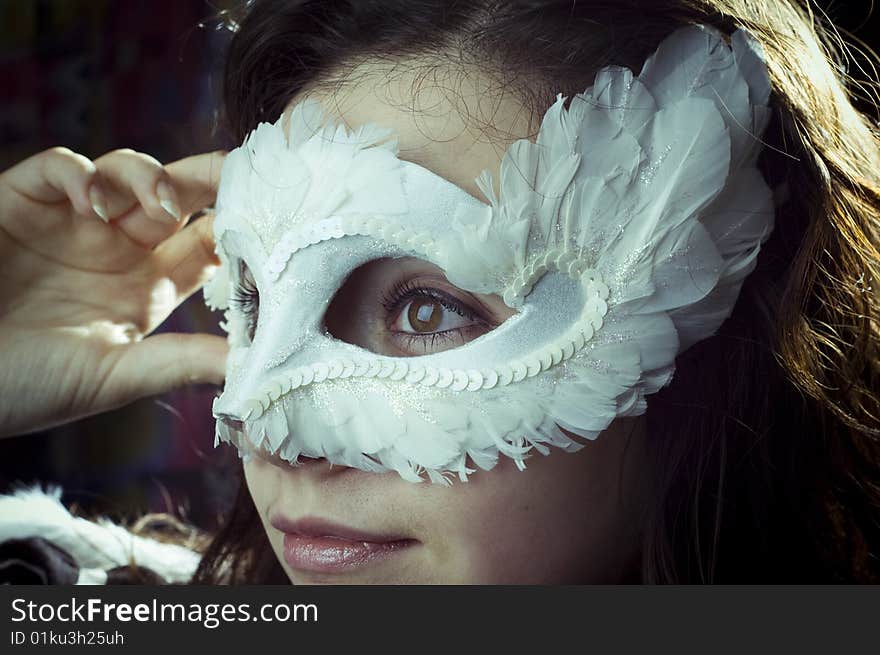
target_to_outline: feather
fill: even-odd
[[[200,559],[199,554],[185,547],[160,542],[136,535],[106,519],[95,522],[72,516],[61,502],[61,489],[56,486],[44,492],[39,486],[20,490],[10,495],[0,495],[0,542],[12,539],[43,538],[70,554],[80,568],[103,571],[133,563],[153,570],[171,583],[186,583],[193,575]]]
[[[593,105],[604,113],[617,125],[619,130],[631,134],[637,134],[658,109],[654,96],[641,80],[633,76],[633,72],[625,68],[610,66],[599,71],[596,76],[590,99],[584,94],[576,95],[571,105],[580,102],[588,106]]]

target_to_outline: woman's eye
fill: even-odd
[[[242,314],[245,324],[245,331],[249,340],[253,342],[259,316],[259,293],[252,273],[244,261],[240,259],[238,269],[238,274],[231,298],[232,303]]]
[[[382,304],[387,312],[388,337],[395,349],[411,354],[423,354],[445,350],[464,344],[489,331],[495,326],[492,321],[470,306],[466,302],[438,289],[418,286],[408,282],[397,285],[384,299]]]
[[[328,335],[376,354],[400,357],[425,355],[459,347],[490,332],[515,313],[506,306],[501,298],[471,293],[450,282],[439,267],[414,257],[386,258],[373,259],[353,270],[334,295],[324,315],[323,324]]]
[[[431,298],[411,299],[400,312],[397,320],[391,328],[401,332],[411,334],[428,334],[467,327],[470,323],[467,319],[453,311],[447,309],[439,302]]]

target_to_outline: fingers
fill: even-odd
[[[219,183],[222,165],[226,155],[226,151],[219,150],[214,152],[192,156],[167,164],[165,168],[179,194],[183,213],[188,214],[201,210],[213,204]]]
[[[227,339],[219,336],[199,334],[162,333],[123,347],[124,351],[114,368],[113,379],[108,382],[129,400],[163,393],[189,385],[203,383],[222,385],[225,377],[225,364],[228,351]]]
[[[160,223],[176,225],[181,218],[181,214],[176,192],[170,184],[168,176],[162,164],[150,155],[127,149],[111,151],[94,161],[100,176],[107,182],[107,194],[108,208],[111,217],[119,217],[136,203],[140,205],[149,218]]]
[[[182,216],[179,199],[169,176],[160,162],[151,156],[128,149],[114,150],[94,161],[105,192],[104,198],[106,214],[115,226],[140,245],[149,249],[179,229]]]
[[[132,242],[150,251],[180,230],[192,213],[214,203],[226,152],[219,151],[188,157],[164,166],[151,156],[128,149],[115,150],[93,161],[66,148],[53,148],[33,156],[0,175],[0,194],[4,186],[15,193],[0,196],[4,206],[3,226],[18,238],[35,238],[70,215],[68,205],[52,205],[69,201],[75,212],[96,221],[100,219],[127,235]],[[205,259],[199,255],[184,262],[189,253],[178,248],[172,255],[171,269],[183,264],[180,276],[184,287],[192,288]],[[184,239],[185,246],[192,247],[205,240],[205,234],[201,231]],[[34,203],[44,203],[47,209],[41,212],[39,221],[34,220]]]
[[[97,217],[90,198],[90,190],[95,181],[96,167],[91,160],[64,147],[57,147],[36,154],[24,160],[0,175],[0,181],[31,202],[54,203],[69,199],[77,213]]]
[[[177,290],[181,301],[203,285],[213,271],[215,266],[220,263],[214,251],[213,228],[213,214],[207,213],[155,248],[154,256],[158,264],[157,269],[161,276],[170,278]]]
[[[108,209],[114,223],[133,240],[147,248],[152,248],[179,230],[188,215],[213,203],[218,185],[223,159],[226,153],[222,151],[189,157],[165,166],[149,155],[126,149],[111,152],[95,161],[99,175],[108,182]]]

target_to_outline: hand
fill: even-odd
[[[199,382],[223,384],[227,346],[224,337],[204,334],[150,334],[182,301],[203,285],[216,263],[210,214],[183,228],[191,214],[213,203],[225,152],[193,156],[164,166],[148,155],[119,149],[92,161],[63,147],[38,153],[0,175],[0,436],[29,432],[122,406],[136,399]]]

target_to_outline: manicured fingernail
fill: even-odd
[[[157,183],[156,192],[161,206],[166,213],[175,220],[170,222],[176,222],[180,221],[182,214],[174,189],[166,181],[162,180]]]
[[[89,198],[95,213],[105,222],[109,222],[109,214],[107,210],[105,198],[103,192],[97,185],[94,184],[89,187]]]

